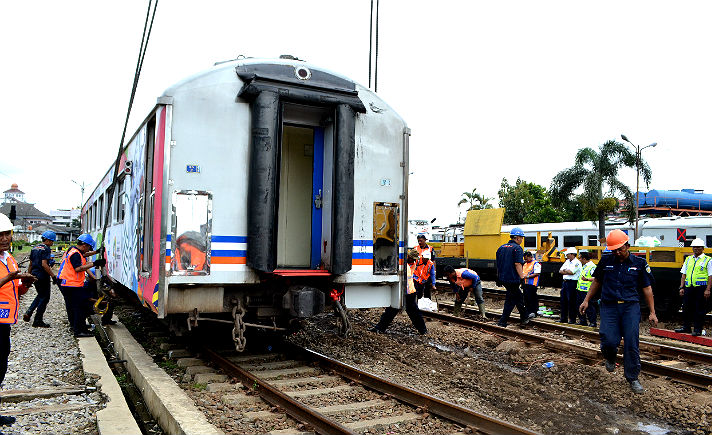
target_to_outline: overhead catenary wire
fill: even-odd
[[[110,218],[113,196],[118,178],[119,167],[121,157],[124,147],[124,142],[127,128],[143,64],[155,17],[158,0],[149,0],[146,14],[141,42],[135,70],[134,78],[123,129],[114,166],[114,172],[112,182],[107,190],[106,209],[102,231],[101,242],[103,244]]]

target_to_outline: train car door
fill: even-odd
[[[317,128],[284,125],[281,142],[277,242],[277,266],[285,268],[317,268],[320,262],[319,247],[321,240],[322,217],[321,206],[323,191],[323,129]]]

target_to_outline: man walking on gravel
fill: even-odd
[[[622,230],[612,230],[606,238],[607,246],[613,252],[602,257],[593,273],[594,279],[586,296],[578,311],[583,315],[597,292],[601,288],[600,325],[600,345],[605,361],[605,368],[612,373],[616,367],[616,355],[622,337],[624,341],[624,375],[634,393],[643,393],[644,389],[638,379],[641,366],[639,352],[639,324],[641,317],[639,290],[643,292],[650,311],[649,320],[657,325],[658,320],[655,313],[654,299],[650,279],[650,268],[644,259],[630,254],[629,249],[628,237]]]
[[[506,289],[506,297],[502,315],[497,326],[507,327],[507,320],[513,309],[516,306],[519,312],[522,326],[528,324],[531,319],[535,317],[534,312],[528,315],[523,303],[522,294],[520,289],[520,285],[524,278],[523,267],[524,262],[523,251],[521,245],[524,239],[524,232],[518,227],[512,229],[510,233],[510,241],[497,249],[496,256],[497,274],[498,276],[497,283],[503,285]]]
[[[51,267],[55,263],[52,259],[51,247],[56,239],[56,234],[52,231],[45,231],[42,235],[42,242],[33,248],[30,253],[30,263],[28,272],[37,278],[35,285],[37,295],[23,316],[24,322],[29,322],[35,309],[37,310],[35,316],[32,326],[48,328],[50,325],[44,322],[43,317],[50,299],[51,287],[52,282],[57,283],[57,277]]]
[[[33,275],[26,273],[21,273],[17,263],[9,251],[11,246],[13,225],[7,216],[0,214],[0,264],[0,300],[0,385],[4,379],[8,366],[8,360],[11,346],[10,337],[10,326],[18,321],[19,298],[35,280]],[[15,417],[9,416],[0,416],[0,426],[11,425],[15,422]]]

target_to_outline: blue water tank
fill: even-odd
[[[663,207],[698,210],[712,210],[712,194],[697,193],[694,189],[670,190],[659,190],[655,189],[646,193],[640,192],[638,203],[638,207]]]

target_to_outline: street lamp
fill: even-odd
[[[635,214],[635,226],[634,241],[638,239],[639,204],[639,177],[641,157],[641,153],[645,148],[657,146],[657,141],[641,148],[637,145],[633,144],[625,135],[621,134],[621,138],[625,141],[632,145],[636,150],[636,191]]]
[[[71,181],[79,186],[81,190],[81,198],[80,211],[83,206],[83,200],[85,188],[85,184],[83,181],[81,184],[74,180],[71,180]]]

